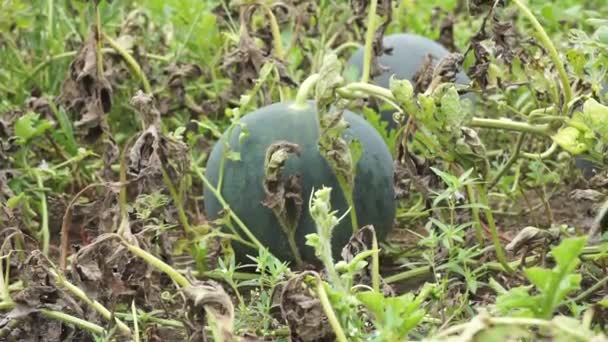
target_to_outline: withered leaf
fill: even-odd
[[[62,85],[61,93],[58,98],[58,103],[65,108],[67,112],[77,118],[74,124],[77,132],[90,139],[96,140],[103,130],[107,129],[104,115],[110,111],[112,106],[112,88],[104,75],[99,72],[99,64],[104,61],[98,61],[97,48],[98,36],[96,27],[92,25],[87,39],[70,65],[68,74]]]
[[[222,335],[224,341],[236,341],[237,339],[234,333],[234,307],[230,298],[221,285],[215,281],[209,280],[210,281],[197,282],[189,286],[182,289],[186,299],[186,305],[187,309],[186,314],[187,320],[186,325],[189,331],[190,340],[194,341],[201,340],[206,341],[205,324],[216,324]]]
[[[438,64],[434,67],[433,76],[433,82],[442,83],[454,82],[456,76],[460,70],[462,66],[464,60],[464,56],[459,53],[450,53],[441,59]]]
[[[58,287],[50,273],[52,266],[40,251],[34,251],[20,267],[19,277],[27,286],[13,296],[16,306],[0,318],[0,330],[4,329],[13,321],[18,321],[17,325],[8,331],[10,335],[8,340],[29,341],[40,341],[40,331],[45,331],[45,341],[53,342],[78,340],[76,330],[69,325],[55,319],[47,318],[38,313],[41,308],[58,311],[78,317],[82,317],[86,319],[84,311],[78,303],[69,293]],[[93,322],[92,318],[88,319]]]
[[[280,308],[282,318],[286,323],[290,330],[291,340],[301,342],[326,341],[334,341],[335,335],[322,308],[320,301],[314,293],[314,289],[310,288],[305,281],[308,276],[319,277],[317,273],[311,271],[307,271],[300,274],[296,275],[274,290],[280,292],[273,295]]]
[[[345,262],[349,263],[359,254],[365,251],[372,249],[374,237],[376,234],[373,225],[368,225],[363,227],[362,227],[352,236],[347,244],[343,248],[341,254],[342,258]],[[354,284],[362,284],[372,287],[372,268],[371,257],[369,257],[367,266],[356,274],[354,278]],[[390,285],[388,284],[381,278],[382,290],[385,296],[389,296],[394,295],[394,291]]]
[[[433,62],[435,58],[432,54],[427,54],[423,60],[423,61],[413,78],[414,82],[414,93],[416,94],[425,92],[430,85],[433,79],[433,73],[434,69]]]
[[[168,79],[167,83],[173,94],[177,96],[182,101],[185,94],[185,82],[191,80],[199,78],[203,73],[202,68],[196,64],[188,63],[177,65],[176,63],[172,63],[167,67],[165,71],[168,75]]]
[[[263,185],[266,196],[262,203],[266,207],[270,208],[286,231],[291,233],[295,232],[298,223],[301,216],[303,200],[299,174],[290,175],[285,181],[282,176],[282,171],[287,160],[290,154],[300,155],[301,149],[299,145],[285,141],[279,141],[270,145],[266,151],[265,164],[265,177]]]
[[[167,172],[171,180],[179,179],[189,167],[189,157],[187,151],[187,147],[183,142],[172,139],[159,133],[160,119],[160,113],[156,108],[152,97],[140,91],[132,98],[131,103],[137,108],[142,120],[146,126],[146,130],[139,135],[133,144],[128,154],[128,174],[132,177],[139,180],[144,180],[145,183],[138,183],[138,186],[158,188],[163,186],[162,174],[163,170]],[[139,189],[136,193],[140,193],[144,189]],[[148,185],[144,184],[149,181]]]
[[[263,65],[268,62],[273,62],[279,73],[281,82],[291,85],[295,85],[295,83],[288,74],[285,62],[271,56],[263,51],[256,44],[251,34],[251,25],[252,17],[256,10],[258,5],[241,6],[240,10],[240,16],[241,34],[238,45],[235,49],[225,56],[222,68],[238,87],[250,88],[255,82]]]
[[[560,238],[560,233],[558,229],[541,229],[529,226],[521,230],[505,248],[509,252],[516,254],[519,250],[525,246],[529,250],[541,247],[545,247],[551,244],[551,242],[555,241]]]
[[[384,18],[384,21],[378,27],[374,33],[373,46],[373,52],[371,62],[370,78],[372,78],[379,75],[387,69],[377,62],[377,57],[386,53],[391,54],[390,50],[384,48],[383,41],[385,32],[392,20],[392,10],[393,12],[392,0],[380,0],[377,4],[376,14]],[[350,5],[354,15],[353,21],[361,27],[366,29],[367,25],[367,17],[366,13],[370,4],[370,0],[351,0]]]
[[[455,44],[454,39],[454,18],[452,14],[448,14],[439,24],[440,29],[439,30],[439,37],[437,38],[437,42],[444,46],[448,50],[451,52],[457,52],[458,50]],[[437,11],[446,12],[436,7]]]

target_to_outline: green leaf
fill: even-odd
[[[354,177],[357,169],[357,165],[361,158],[363,153],[363,147],[360,141],[358,140],[352,140],[349,144],[349,149],[351,156],[352,164],[351,168],[352,168],[353,177]]]
[[[582,252],[583,249],[586,244],[587,238],[585,237],[580,237],[576,238],[572,238],[563,240],[560,245],[552,249],[552,254],[556,261],[559,268],[564,272],[569,273],[575,270],[579,263],[578,257]]]
[[[530,287],[526,286],[521,286],[512,289],[505,293],[498,296],[496,300],[496,306],[502,314],[509,314],[514,311],[518,311],[520,316],[535,316],[535,310],[539,308],[539,297],[531,296],[529,292]]]
[[[63,145],[68,153],[72,156],[76,156],[78,153],[78,144],[73,133],[72,124],[70,120],[63,109],[58,108],[53,102],[50,102],[51,107],[56,118],[58,122],[62,132],[65,138]]]
[[[549,269],[538,267],[533,267],[531,268],[527,268],[524,272],[528,280],[537,288],[542,291],[545,291],[547,286],[551,281],[553,276],[553,272]]]
[[[47,130],[53,126],[51,122],[47,120],[39,120],[39,114],[32,112],[28,112],[17,120],[14,126],[14,130],[17,137],[21,138],[23,141],[27,141],[34,137],[38,136],[42,134]]]
[[[385,307],[385,297],[380,293],[372,291],[367,291],[363,292],[359,292],[356,296],[358,300],[362,302],[362,304],[366,306],[367,309],[373,313],[379,323],[382,324],[383,315]]]
[[[23,201],[25,198],[25,192],[24,194],[23,192],[18,195],[10,197],[7,201],[6,203],[8,208],[13,209],[17,208]]]
[[[565,150],[575,155],[583,153],[589,149],[588,144],[584,142],[583,137],[580,130],[570,126],[566,126],[568,127],[561,128],[556,134],[551,137],[553,141]]]
[[[445,124],[454,130],[459,129],[463,120],[463,112],[459,96],[455,88],[451,85],[441,98],[441,111],[443,112],[445,119]]]
[[[602,26],[597,29],[596,33],[599,41],[605,44],[608,44],[608,25],[604,25],[606,26]]]
[[[568,61],[574,70],[576,74],[579,78],[583,78],[585,74],[585,67],[586,61],[585,54],[579,50],[572,49],[567,51],[567,55]]]
[[[241,156],[239,152],[233,151],[227,151],[226,154],[226,158],[230,160],[236,161],[240,161],[241,160]]]
[[[599,135],[603,143],[608,143],[608,107],[601,104],[594,99],[588,99],[583,106],[583,113],[575,113],[573,120],[577,122],[581,122]]]
[[[402,108],[408,113],[414,115],[413,113],[417,112],[416,100],[414,96],[414,89],[412,85],[408,79],[400,80],[396,79],[393,74],[389,81],[389,86],[392,93],[395,98],[398,105]]]

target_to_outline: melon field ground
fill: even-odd
[[[608,2],[604,0],[131,0],[1,0],[0,5],[0,341],[608,341]]]

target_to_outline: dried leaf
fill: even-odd
[[[57,102],[78,119],[74,123],[77,132],[91,140],[95,141],[107,127],[105,120],[105,114],[110,112],[112,105],[112,88],[105,76],[99,73],[99,64],[103,62],[97,60],[97,39],[98,35],[94,25],[90,30],[89,36],[72,62],[67,76],[62,85],[61,93]]]
[[[295,276],[290,279],[275,291],[280,291],[280,294],[275,292],[276,297],[279,304],[282,318],[286,323],[290,330],[291,340],[295,342],[334,341],[335,336],[321,305],[320,300],[314,295],[314,290],[307,285],[305,281],[306,277],[310,276],[319,277],[315,272],[309,271]]]
[[[413,78],[414,84],[414,93],[416,94],[425,92],[430,85],[433,79],[433,73],[434,69],[433,62],[435,58],[432,54],[427,54],[423,60],[418,70]]]
[[[362,227],[351,237],[349,241],[342,250],[341,254],[342,258],[346,263],[350,263],[358,254],[372,249],[374,236],[376,235],[374,227],[371,224],[366,226]],[[372,285],[372,268],[371,257],[368,258],[367,266],[363,269],[354,277],[353,282],[355,284],[362,284],[371,287]],[[382,291],[385,296],[391,296],[395,294],[394,289],[381,278]]]
[[[284,229],[288,232],[292,233],[296,230],[302,211],[303,200],[299,174],[291,175],[286,181],[282,177],[282,170],[290,154],[300,155],[301,149],[299,145],[284,141],[280,141],[270,145],[266,152],[265,163],[265,170],[264,189],[267,197],[262,201],[263,205],[271,209]]]
[[[44,308],[50,310],[58,311],[78,317],[85,317],[85,312],[74,298],[68,293],[57,286],[49,272],[52,266],[40,251],[34,251],[21,266],[20,273],[21,280],[28,285],[22,290],[13,295],[16,306],[0,319],[0,331],[14,320],[18,320],[18,324],[10,330],[9,340],[28,341],[40,341],[40,332],[45,331],[44,341],[54,342],[78,340],[79,336],[74,328],[58,320],[46,318],[39,314],[39,309]],[[92,318],[88,319],[93,322]]]
[[[219,329],[224,341],[235,341],[237,340],[234,334],[234,308],[231,299],[219,283],[209,280],[210,281],[197,282],[181,290],[185,296],[187,309],[186,315],[190,341],[202,340],[206,341],[205,325],[212,322]]]
[[[250,5],[246,6],[241,6],[240,13],[241,36],[237,48],[225,56],[222,68],[225,70],[229,78],[240,88],[249,88],[254,85],[262,66],[268,62],[274,63],[279,73],[281,81],[289,85],[294,85],[295,83],[288,75],[285,63],[271,56],[260,49],[251,35],[251,25],[252,17],[256,10],[258,5]]]
[[[505,248],[508,251],[516,255],[518,251],[525,246],[530,250],[540,247],[545,247],[560,238],[560,233],[559,229],[541,229],[529,226],[521,230]]]
[[[183,142],[174,140],[159,133],[160,117],[160,112],[157,110],[152,97],[140,91],[132,98],[131,102],[138,110],[141,117],[145,124],[147,129],[139,135],[128,152],[128,175],[137,180],[134,184],[139,187],[135,192],[139,194],[145,189],[148,191],[164,187],[162,174],[163,170],[167,172],[170,180],[179,180],[189,167],[189,156],[187,152],[187,147]]]

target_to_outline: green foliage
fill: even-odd
[[[563,148],[573,154],[580,154],[591,149],[598,151],[602,151],[608,144],[608,107],[601,104],[593,99],[589,99],[584,103],[582,111],[575,112],[572,118],[568,121],[568,125],[560,129],[552,138],[557,143]],[[599,156],[600,161],[604,156]]]
[[[580,263],[579,257],[586,243],[586,237],[564,239],[560,245],[552,249],[552,255],[556,264],[552,269],[533,267],[525,269],[524,273],[531,285],[517,287],[498,295],[496,303],[497,309],[503,314],[514,314],[525,317],[550,318],[554,312],[563,302],[567,295],[579,289],[582,277],[574,271]],[[530,289],[535,289],[536,294],[530,294]]]
[[[52,123],[49,121],[44,119],[40,119],[40,115],[32,112],[28,112],[17,120],[14,128],[15,134],[23,144],[34,138],[42,135],[48,130],[53,127]]]
[[[356,295],[357,299],[373,314],[375,321],[375,325],[378,330],[370,341],[382,342],[399,341],[406,340],[410,331],[416,327],[422,320],[425,314],[425,310],[421,308],[424,301],[432,291],[434,287],[427,284],[416,297],[413,293],[407,293],[397,297],[385,297],[383,294],[371,291],[361,292]]]
[[[606,91],[608,56],[608,7],[605,0],[524,0],[555,46],[574,92],[571,103],[564,103],[565,96],[548,44],[511,0],[499,3],[486,23],[489,38],[467,50],[488,12],[489,1],[397,1],[385,33],[410,32],[449,42],[453,33],[455,51],[468,52],[462,69],[474,80],[469,87],[479,100],[474,107],[449,83],[415,95],[410,81],[391,80],[390,95],[411,121],[412,136],[397,142],[398,129],[388,132],[379,114],[350,99],[369,96],[364,90],[342,94],[357,77],[341,67],[354,43],[361,44],[366,30],[349,5],[369,5],[369,1],[221,1],[217,0],[39,1],[8,0],[0,2],[0,269],[0,316],[9,317],[0,331],[1,338],[19,331],[11,301],[21,290],[32,291],[29,262],[44,245],[43,227],[51,228],[49,261],[56,264],[64,216],[69,221],[68,266],[83,276],[97,275],[85,262],[76,267],[83,250],[96,248],[99,232],[116,232],[118,203],[126,193],[127,222],[134,239],[147,253],[159,255],[175,273],[185,274],[190,281],[218,280],[229,292],[236,309],[217,321],[234,323],[235,341],[248,334],[279,341],[295,339],[293,326],[285,325],[281,310],[299,313],[319,305],[319,295],[311,287],[295,296],[296,308],[277,302],[284,284],[300,274],[262,248],[247,267],[237,264],[230,243],[242,237],[215,229],[220,225],[234,226],[231,208],[222,207],[222,218],[209,222],[201,213],[201,184],[188,171],[175,175],[184,181],[178,192],[194,233],[181,235],[175,204],[164,187],[156,185],[154,162],[129,163],[130,153],[146,156],[165,149],[164,142],[133,151],[128,138],[141,132],[129,100],[141,84],[106,41],[101,41],[103,70],[112,88],[112,112],[102,117],[103,127],[76,124],[84,117],[61,105],[62,83],[73,70],[69,67],[92,28],[99,24],[105,34],[124,44],[150,81],[163,118],[158,130],[169,140],[185,142],[190,150],[182,157],[202,166],[208,156],[209,147],[227,129],[240,128],[239,142],[254,134],[236,120],[269,103],[292,100],[298,84],[315,72],[322,76],[313,93],[321,114],[333,114],[351,107],[375,128],[399,160],[395,181],[401,188],[395,240],[376,248],[355,240],[353,259],[336,262],[332,236],[346,209],[336,212],[331,206],[331,188],[317,190],[309,203],[318,231],[305,237],[324,265],[318,271],[338,325],[352,341],[452,340],[483,341],[551,339],[557,341],[600,341],[608,303],[602,266],[606,257],[606,231],[599,245],[585,246],[586,237],[565,239],[538,266],[518,268],[507,276],[503,266],[494,261],[496,248],[488,244],[489,221],[474,216],[475,209],[496,214],[498,227],[510,229],[496,236],[505,245],[524,223],[539,226],[564,222],[579,229],[596,207],[584,200],[563,209],[563,193],[601,197],[603,188],[581,189],[569,176],[570,153],[588,156],[605,168],[608,139],[608,98]],[[172,330],[173,338],[186,340],[191,330],[209,332],[195,320],[215,309],[202,304],[189,312],[178,289],[155,272],[142,283],[128,283],[140,270],[130,254],[125,273],[117,275],[113,284],[94,283],[117,300],[110,319],[95,323],[108,330],[92,338],[105,342],[118,338],[113,318],[125,319],[131,328],[135,319],[143,332]],[[321,148],[341,177],[340,190],[351,195],[357,169],[363,151],[360,142],[344,139],[345,120],[321,121]],[[239,45],[244,27],[238,12],[253,3],[264,3],[277,17],[286,59],[275,59],[266,12],[258,8],[248,26],[254,45]],[[532,241],[508,258],[511,265],[543,259],[546,241]],[[114,290],[127,288],[152,299],[134,316]],[[505,126],[480,126],[479,119],[543,129],[525,131],[520,151],[513,148],[518,136]],[[96,308],[62,290],[60,303],[78,302],[88,312]],[[378,276],[384,291],[394,284],[395,296],[373,291],[369,280]],[[229,53],[243,59],[232,76],[225,65]],[[248,154],[225,148],[224,159],[231,161],[246,159]],[[185,77],[181,68],[193,63],[201,68],[200,76]],[[559,146],[556,153],[537,158],[553,142]],[[37,306],[28,318],[45,319]],[[378,252],[383,267],[375,271],[373,261]],[[127,184],[123,184],[119,170],[126,165]],[[380,108],[396,110],[379,96]],[[483,238],[476,241],[471,229],[479,229]],[[479,205],[480,188],[489,200]],[[314,319],[322,320],[327,311],[316,311]],[[251,83],[239,83],[242,75],[251,76]],[[90,295],[86,280],[78,289]],[[422,277],[434,285],[419,286]],[[137,175],[138,164],[147,171]],[[363,189],[364,196],[378,189]]]

